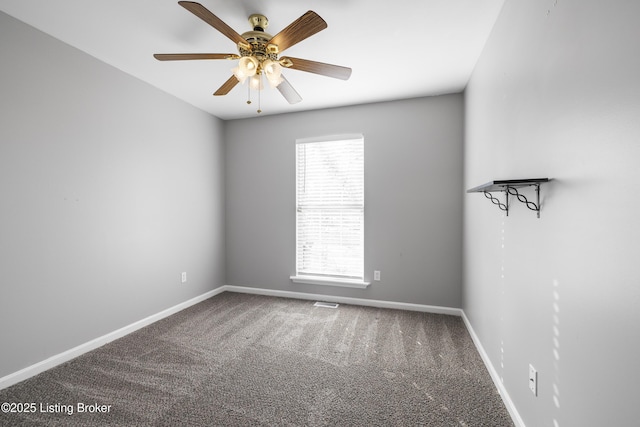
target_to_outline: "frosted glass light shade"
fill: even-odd
[[[252,76],[251,75],[249,82],[250,88],[253,90],[262,90],[263,88],[262,79],[260,74],[256,74]]]
[[[249,56],[245,56],[240,59],[237,67],[232,69],[233,73],[242,84],[247,78],[255,75],[257,71],[259,63],[257,59]]]
[[[239,68],[246,76],[250,77],[256,74],[257,70],[259,64],[256,58],[250,56],[246,56],[241,58],[238,63]]]
[[[279,63],[269,59],[268,59],[263,62],[262,67],[265,73],[265,75],[271,87],[277,87],[284,80],[281,76],[282,67]]]
[[[240,71],[239,67],[236,67],[231,70],[233,74],[238,80],[242,85],[246,80],[248,76],[245,75]]]

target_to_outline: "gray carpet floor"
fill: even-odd
[[[32,378],[0,391],[0,402],[35,402],[38,408],[32,413],[0,413],[0,426],[393,426],[513,426],[512,421],[461,319],[454,316],[346,305],[340,305],[337,309],[314,307],[313,302],[226,292],[216,296]],[[88,412],[102,408],[105,412]]]

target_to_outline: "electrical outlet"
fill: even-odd
[[[538,374],[535,368],[531,365],[529,365],[529,387],[532,392],[536,397],[537,395],[537,380]]]
[[[181,283],[186,283],[187,281],[187,274],[186,272],[182,272],[181,275]]]
[[[375,272],[374,270],[374,281],[380,281],[381,279],[381,275],[380,271],[376,270]]]

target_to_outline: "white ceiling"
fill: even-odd
[[[251,13],[263,13],[269,20],[268,33],[274,35],[308,10],[313,10],[327,22],[328,28],[286,50],[285,55],[350,67],[354,70],[350,79],[345,81],[289,69],[283,73],[304,100],[296,105],[289,105],[276,89],[265,89],[260,97],[264,115],[457,92],[464,89],[505,0],[398,0],[375,3],[369,0],[199,0],[203,5],[240,34],[251,29],[247,19]],[[235,61],[219,60],[159,62],[151,56],[155,53],[238,53],[233,42],[172,0],[0,0],[0,10],[113,66],[222,119],[256,117],[256,102],[247,106],[247,88],[238,84],[227,96],[215,97],[211,94],[230,77]]]

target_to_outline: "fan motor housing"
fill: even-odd
[[[248,19],[254,30],[245,32],[241,35],[251,46],[251,50],[244,49],[241,45],[237,47],[241,56],[254,56],[261,60],[270,59],[276,61],[277,59],[277,53],[269,52],[268,43],[273,37],[271,34],[265,32],[264,30],[268,25],[268,20],[264,15],[258,14],[252,14]]]

